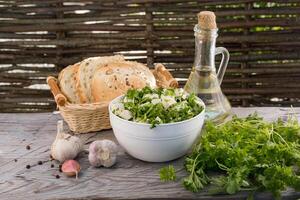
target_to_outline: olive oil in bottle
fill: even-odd
[[[225,96],[222,92],[220,85],[222,81],[228,63],[229,57],[229,52],[225,48],[221,47],[216,48],[215,46],[217,35],[218,30],[216,26],[215,20],[215,16],[213,12],[205,11],[199,13],[198,17],[199,23],[195,26],[194,30],[195,34],[195,56],[194,65],[188,80],[184,88],[188,93],[194,93],[203,100],[206,106],[206,118],[211,120],[217,123],[222,122],[230,113],[231,107],[229,102]],[[215,55],[222,54],[222,60],[217,74],[215,64]]]

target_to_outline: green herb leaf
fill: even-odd
[[[161,168],[159,172],[160,176],[160,180],[165,182],[168,181],[175,181],[176,179],[176,174],[174,166],[170,165],[162,168]]]

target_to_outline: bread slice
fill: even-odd
[[[58,77],[58,81],[61,91],[66,97],[70,103],[76,103],[74,104],[80,103],[79,95],[77,94],[76,89],[76,85],[77,79],[76,81],[77,76],[77,72],[79,68],[80,63],[75,63],[77,64],[71,65],[65,68],[60,72]]]
[[[78,80],[76,86],[77,93],[79,94],[81,104],[82,103],[88,103],[93,102],[93,98],[91,94],[91,81],[96,70],[98,70],[100,67],[113,62],[117,62],[124,61],[124,57],[120,55],[116,55],[114,56],[94,57],[89,58],[82,61],[79,67],[77,74],[77,78]]]
[[[151,87],[156,87],[156,81],[154,76],[148,68],[144,65],[136,62],[125,61],[123,62],[118,62],[107,64],[100,68],[96,70],[91,83],[91,91],[94,102],[100,102],[109,101],[120,95],[126,93],[128,89],[133,88],[142,88],[147,85]]]

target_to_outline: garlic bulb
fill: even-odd
[[[91,143],[89,147],[89,161],[92,166],[97,167],[103,166],[106,167],[110,167],[115,164],[115,163],[117,159],[117,155],[118,149],[117,145],[113,142],[109,140],[99,140]]]
[[[78,137],[67,134],[63,132],[63,121],[61,120],[57,122],[57,134],[56,138],[51,147],[51,156],[56,160],[63,162],[66,160],[70,160],[75,158],[83,149],[83,145],[82,141]]]

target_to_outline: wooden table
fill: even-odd
[[[210,196],[206,190],[199,193],[193,193],[185,190],[181,185],[181,181],[166,183],[159,182],[158,170],[169,163],[149,163],[137,160],[128,155],[120,148],[118,163],[112,168],[94,168],[89,165],[86,153],[81,153],[78,159],[83,168],[78,180],[66,177],[58,171],[58,163],[54,161],[49,161],[50,146],[53,141],[56,134],[56,124],[61,115],[50,113],[35,114],[0,114],[0,200],[11,199],[101,199],[159,199],[163,198],[176,199],[246,199],[249,193],[243,192],[233,195],[224,195]],[[240,116],[244,116],[255,111],[269,120],[273,120],[280,116],[286,116],[291,109],[287,108],[234,108],[233,111]],[[86,142],[86,148],[93,140],[106,138],[115,140],[112,131],[108,130],[97,133],[83,134],[79,136]],[[170,162],[174,164],[177,171],[179,179],[186,175],[183,169],[183,158]],[[283,199],[295,199],[300,198],[300,193],[292,190],[288,190],[283,193]],[[271,193],[259,193],[255,195],[255,199],[272,199]],[[300,119],[300,108],[293,108],[299,119]],[[38,161],[43,161],[43,165],[37,165]],[[26,169],[27,164],[31,165],[31,169]],[[27,145],[30,145],[30,150],[25,149]],[[54,176],[60,175],[59,180]],[[51,168],[52,163],[55,167]]]

